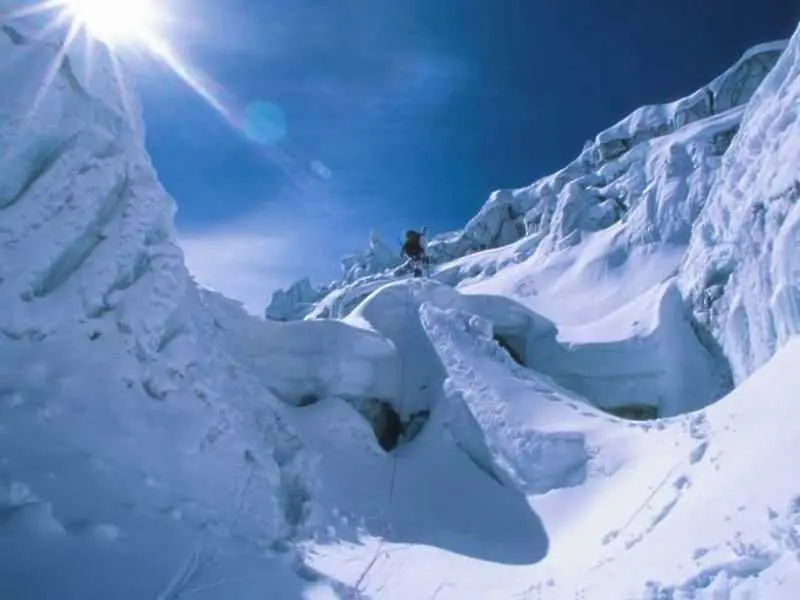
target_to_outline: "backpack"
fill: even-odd
[[[410,256],[420,255],[424,253],[421,242],[422,235],[418,232],[414,231],[408,231],[406,234],[406,240],[403,246],[404,252]]]

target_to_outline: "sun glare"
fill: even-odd
[[[64,10],[74,22],[86,30],[89,35],[110,44],[116,44],[126,42],[146,42],[148,38],[152,37],[158,24],[158,14],[152,1],[148,0],[64,0]]]
[[[30,110],[32,116],[54,81],[62,62],[76,43],[82,40],[86,45],[86,67],[91,71],[93,44],[100,43],[107,47],[123,103],[128,106],[125,96],[130,92],[122,82],[123,63],[127,56],[151,56],[174,73],[235,129],[243,131],[242,119],[235,103],[218,84],[188,62],[178,53],[168,38],[182,21],[170,12],[171,0],[34,0],[23,7],[4,14],[0,11],[0,24],[48,15],[46,22],[40,24],[39,38],[44,39],[51,35],[60,37],[60,48],[45,73]]]

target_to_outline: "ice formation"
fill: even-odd
[[[701,91],[670,104],[642,108],[595,138],[571,165],[525,189],[497,191],[464,230],[434,239],[429,248],[437,266],[429,279],[398,278],[398,258],[374,236],[367,254],[346,259],[343,280],[318,290],[306,281],[274,299],[266,321],[247,314],[237,302],[195,286],[184,265],[172,223],[174,208],[143,148],[143,128],[135,95],[105,51],[88,59],[7,24],[0,26],[0,392],[0,596],[12,598],[201,598],[547,599],[602,598],[710,600],[793,600],[800,585],[800,505],[795,456],[800,434],[793,370],[800,359],[797,176],[800,154],[800,31],[790,42],[758,46]],[[53,84],[36,96],[47,72]]]

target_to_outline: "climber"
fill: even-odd
[[[402,251],[401,255],[408,257],[412,266],[415,277],[421,277],[423,273],[423,266],[427,264],[427,257],[422,242],[422,238],[425,234],[425,228],[420,232],[410,230],[406,231],[406,240],[402,247]]]

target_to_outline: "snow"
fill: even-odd
[[[265,317],[270,320],[279,321],[289,321],[303,319],[314,307],[315,303],[327,296],[330,290],[326,287],[318,289],[313,286],[307,277],[293,284],[286,290],[279,290],[274,293],[270,302],[265,311]]]
[[[703,90],[673,104],[645,108],[601,134],[572,165],[523,189],[498,191],[464,230],[433,239],[429,249],[437,264],[430,278],[405,278],[398,258],[374,234],[368,252],[345,260],[342,280],[320,289],[304,282],[275,297],[264,320],[247,314],[240,303],[196,285],[185,267],[172,222],[174,206],[145,154],[136,99],[103,50],[90,76],[81,49],[62,61],[57,47],[6,25],[0,32],[0,126],[1,146],[0,221],[0,596],[13,598],[308,599],[623,598],[633,600],[794,600],[800,587],[800,499],[794,458],[800,435],[793,369],[800,359],[797,247],[800,74],[800,30],[790,42],[759,46]],[[618,416],[643,405],[659,417],[635,421]],[[36,104],[37,83],[50,71],[54,82]]]
[[[745,106],[780,54],[787,42],[774,42],[753,47],[725,73],[694,94],[667,105],[643,107],[602,133],[572,162],[563,169],[519,190],[497,190],[462,230],[433,237],[427,247],[430,258],[438,266],[438,278],[451,285],[495,273],[530,258],[553,261],[553,255],[580,244],[619,222],[626,232],[615,253],[604,253],[605,257],[619,261],[633,248],[663,243],[657,254],[671,253],[676,259],[676,270],[684,249],[674,253],[669,246],[688,244],[693,225],[719,175],[721,159],[741,123]],[[333,293],[320,299],[316,293],[297,299],[297,309],[280,308],[282,315],[344,317],[364,297],[352,294],[373,276],[387,280],[397,275],[391,271],[396,263],[376,261],[372,249],[362,257],[351,258],[353,269],[346,265],[342,281],[333,283]],[[348,298],[346,303],[330,307],[333,296]],[[278,294],[275,303],[285,302],[282,292]],[[492,261],[491,249],[502,250]],[[316,306],[309,311],[307,303],[316,301]]]
[[[316,287],[306,278],[294,283],[286,290],[278,290],[274,292],[265,312],[266,319],[281,321],[289,321],[317,315],[341,317],[341,305],[348,307],[348,311],[369,292],[363,292],[365,279],[376,277],[381,281],[387,281],[385,271],[393,271],[402,266],[399,251],[393,252],[382,241],[377,232],[373,231],[370,236],[369,247],[365,252],[349,256],[342,260],[342,279],[325,286]],[[324,304],[319,301],[337,297],[336,305],[330,306],[330,301]],[[353,299],[351,286],[358,290]]]
[[[800,331],[800,303],[798,243],[800,232],[800,211],[797,206],[800,188],[796,167],[800,158],[800,46],[796,35],[792,44],[757,92],[747,109],[740,133],[725,158],[718,183],[709,198],[706,209],[696,225],[691,247],[682,270],[684,285],[700,321],[706,323],[729,357],[736,382],[742,381],[772,356],[775,350]]]
[[[786,41],[758,45],[745,52],[741,58],[724,73],[704,87],[689,96],[669,104],[641,107],[631,115],[610,128],[597,135],[595,142],[597,146],[609,148],[613,142],[634,140],[638,137],[650,137],[652,133],[667,128],[682,127],[692,122],[744,104],[753,94],[785,48]]]
[[[753,445],[750,440],[771,436],[776,412],[784,414],[794,406],[790,366],[800,358],[800,345],[793,343],[743,387],[707,411],[653,424],[631,424],[604,415],[533,373],[514,373],[506,358],[494,351],[480,324],[455,312],[432,308],[424,311],[433,341],[453,363],[447,395],[452,403],[468,403],[472,421],[464,421],[452,410],[443,411],[444,427],[452,432],[457,444],[478,464],[510,488],[527,493],[528,513],[544,525],[537,536],[529,532],[529,541],[546,544],[546,557],[530,552],[522,563],[443,547],[409,547],[407,540],[389,539],[365,586],[381,598],[433,597],[446,598],[482,597],[529,598],[621,597],[630,598],[676,597],[691,598],[792,598],[800,578],[794,541],[797,525],[792,447],[799,441],[797,427],[785,427],[774,444]],[[310,561],[323,571],[343,574],[346,581],[354,581],[369,561],[373,549],[342,543],[317,548]],[[446,513],[467,511],[485,501],[478,491],[490,486],[491,478],[464,495],[456,493],[462,479],[461,472],[439,465],[448,476],[446,496],[459,499]],[[399,472],[416,478],[424,464],[413,463],[412,453],[433,437],[438,425],[435,419],[422,438],[397,458]],[[423,510],[407,504],[406,491],[392,505],[393,523],[426,518]],[[489,549],[495,540],[514,548],[514,539],[497,539],[502,530],[482,540]],[[444,529],[439,517],[427,522],[432,532]],[[478,524],[501,513],[496,509],[482,515]],[[442,457],[426,447],[426,461]],[[753,397],[766,398],[768,406],[753,404]]]

